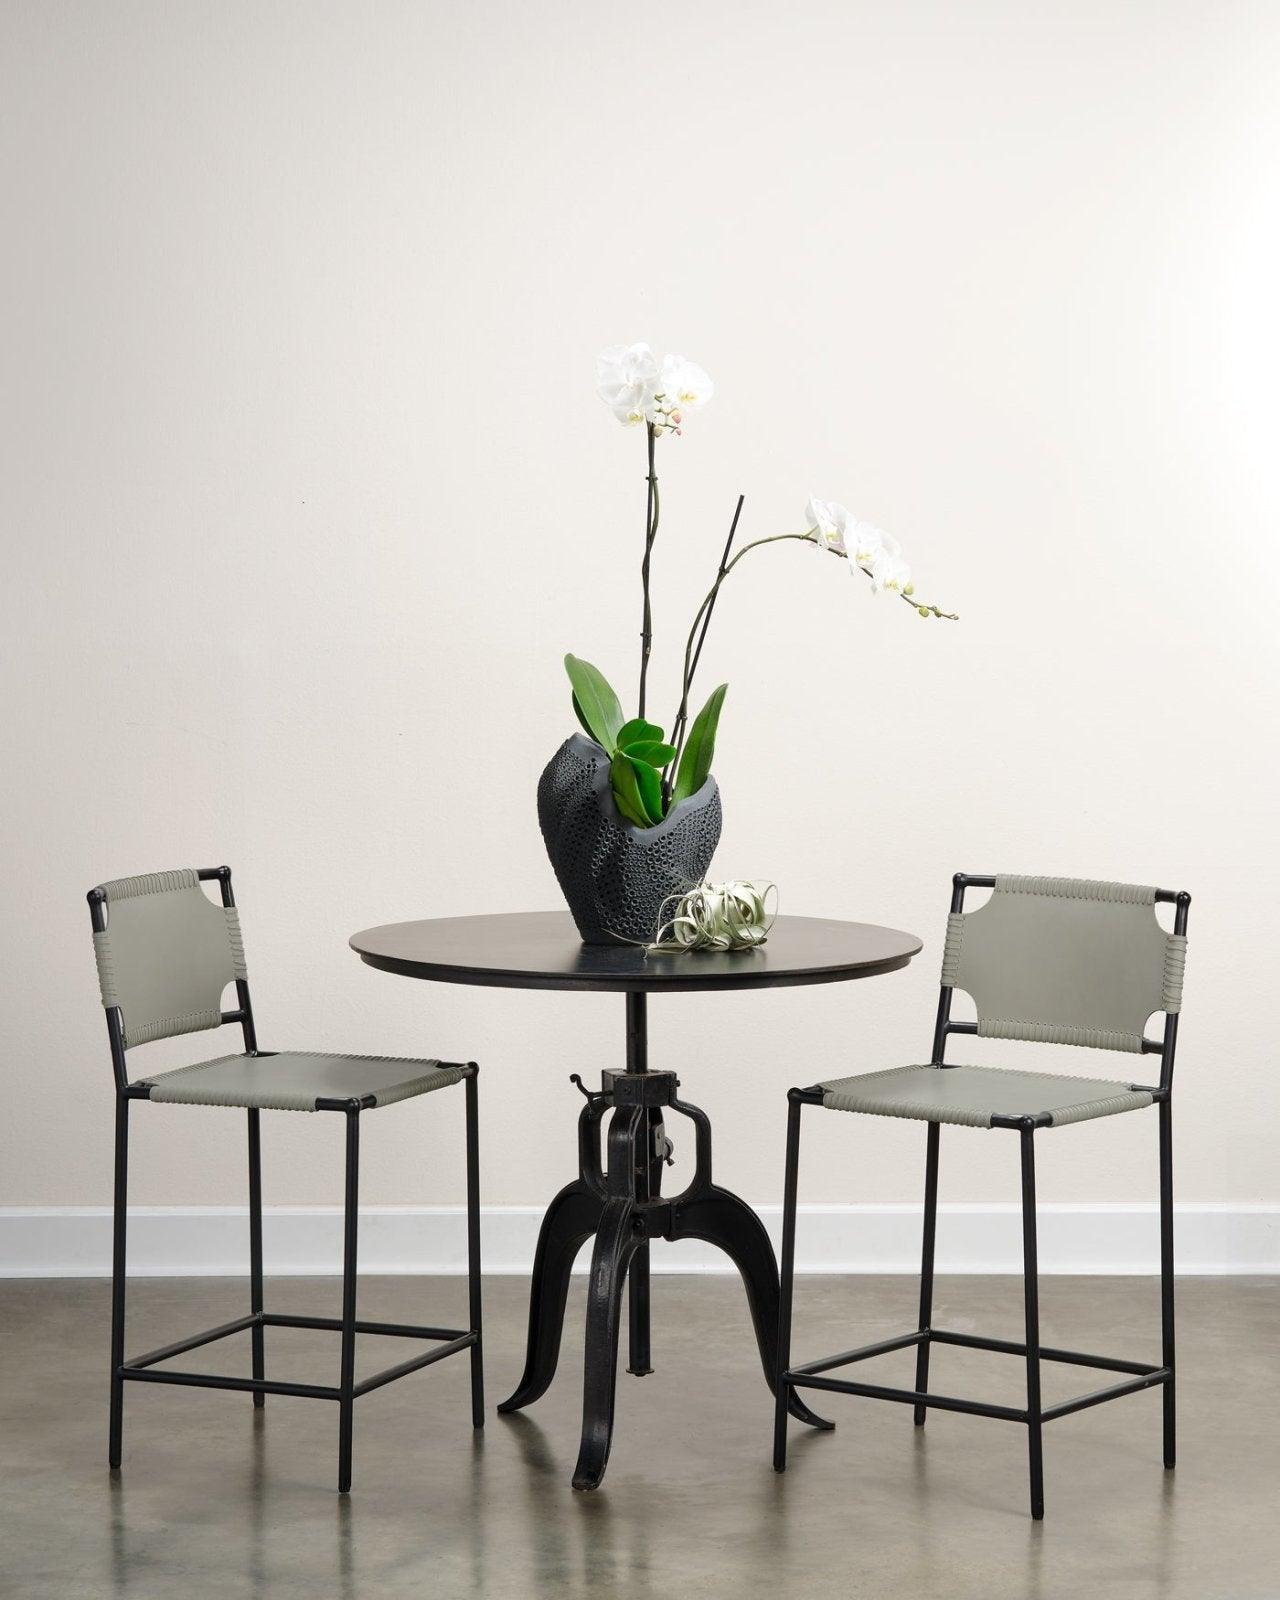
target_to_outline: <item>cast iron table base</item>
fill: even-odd
[[[646,994],[627,993],[627,1071],[605,1071],[600,1092],[589,1091],[575,1073],[572,1079],[586,1099],[579,1118],[579,1175],[553,1199],[542,1222],[533,1270],[525,1370],[515,1390],[498,1408],[503,1414],[521,1409],[544,1395],[556,1372],[572,1266],[584,1242],[595,1235],[588,1288],[582,1434],[572,1487],[584,1491],[599,1487],[607,1467],[613,1427],[622,1294],[629,1277],[629,1373],[650,1374],[649,1242],[654,1239],[702,1239],[727,1253],[744,1280],[765,1379],[772,1392],[777,1368],[779,1280],[775,1254],[762,1221],[744,1201],[712,1181],[711,1123],[703,1111],[679,1099],[675,1073],[647,1069]],[[686,1190],[671,1198],[661,1197],[661,1170],[671,1151],[663,1118],[667,1107],[693,1121],[695,1132],[695,1173]],[[822,1430],[835,1426],[810,1410],[793,1390],[788,1399],[792,1416]],[[601,1170],[600,1125],[610,1110],[606,1165]]]

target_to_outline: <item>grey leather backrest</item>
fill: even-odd
[[[120,1008],[126,1047],[220,1025],[222,992],[231,981],[248,977],[236,908],[214,904],[205,893],[194,868],[114,880],[101,886],[106,899],[107,928],[93,934],[103,1006]]]
[[[1186,937],[1165,932],[1155,917],[1155,888],[1087,880],[997,875],[991,898],[977,910],[949,916],[942,975],[943,984],[965,990],[975,1000],[979,1035],[1139,1052],[1146,1020],[1156,1011],[1180,1011]]]

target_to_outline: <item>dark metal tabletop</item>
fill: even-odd
[[[638,993],[707,991],[807,985],[855,980],[903,968],[923,947],[914,934],[878,925],[804,916],[779,916],[762,948],[740,952],[646,953],[640,946],[584,946],[567,911],[480,915],[402,922],[364,930],[350,937],[350,945],[368,965],[393,973],[433,981],[496,987]]]

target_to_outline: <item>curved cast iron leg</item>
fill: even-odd
[[[770,1391],[774,1393],[779,1315],[779,1280],[776,1259],[766,1229],[754,1211],[736,1195],[713,1184],[689,1200],[673,1202],[670,1238],[699,1238],[729,1254],[743,1278],[763,1369]],[[789,1408],[792,1416],[819,1429],[833,1429],[834,1424],[816,1415],[793,1390]]]
[[[621,1300],[629,1264],[642,1238],[633,1228],[638,1219],[634,1202],[629,1198],[610,1198],[605,1204],[596,1236],[591,1264],[586,1325],[583,1418],[580,1451],[572,1481],[574,1490],[595,1490],[603,1478],[609,1455],[614,1415]]]
[[[542,1397],[552,1381],[557,1365],[571,1271],[578,1251],[599,1225],[604,1203],[597,1193],[577,1179],[562,1189],[549,1206],[541,1227],[532,1276],[525,1371],[512,1395],[497,1407],[502,1414],[518,1410]]]

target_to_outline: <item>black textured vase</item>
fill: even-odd
[[[712,777],[653,828],[641,829],[621,816],[612,797],[608,757],[601,747],[581,734],[574,734],[560,747],[541,775],[537,793],[539,822],[550,860],[584,943],[649,942],[658,930],[665,901],[694,887],[704,879],[721,836],[722,814],[718,786]]]

